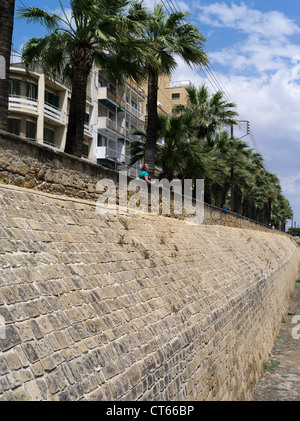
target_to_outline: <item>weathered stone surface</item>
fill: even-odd
[[[180,220],[148,215],[122,215],[129,223],[130,230],[126,230],[116,215],[97,215],[94,203],[11,186],[0,185],[0,315],[5,323],[5,337],[0,340],[0,400],[241,400],[247,398],[267,359],[292,290],[299,263],[299,249],[289,237],[278,233],[211,225],[191,226]],[[120,235],[125,235],[123,245],[119,241]]]

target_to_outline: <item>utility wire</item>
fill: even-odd
[[[215,92],[220,91],[226,100],[231,103],[234,103],[234,101],[230,99],[221,84],[220,80],[217,75],[211,64],[206,66],[207,67],[201,66],[200,69],[205,77],[211,85]],[[168,13],[173,12],[179,12],[179,6],[176,0],[175,0],[177,7],[177,9],[172,0],[162,0],[162,4],[164,5],[165,9]],[[258,148],[257,143],[255,139],[251,130],[248,134],[255,150],[257,152],[261,154]],[[242,121],[248,121],[240,112],[235,105],[234,108],[239,116],[240,116]],[[169,3],[167,7],[165,2]],[[198,70],[195,66],[195,70],[199,71]]]

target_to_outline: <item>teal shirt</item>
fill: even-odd
[[[146,175],[150,181],[151,180],[149,175],[148,172],[144,171],[143,171],[139,174],[139,178],[144,180],[145,178]]]

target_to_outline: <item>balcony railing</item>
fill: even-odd
[[[57,150],[64,151],[64,148],[61,146],[54,143],[56,142],[52,142],[44,140],[43,139],[43,144],[47,146],[53,148],[51,149]]]
[[[116,96],[116,93],[111,92],[108,88],[109,87],[100,87],[98,90],[98,99],[101,101],[107,102],[110,106],[110,107],[114,108],[118,107],[118,111],[121,111],[125,109],[125,101],[121,98]]]
[[[66,118],[65,113],[61,111],[56,107],[48,103],[45,103],[44,106],[44,115],[51,118],[52,119],[59,123],[64,124],[66,123]]]
[[[110,148],[106,146],[101,146],[96,148],[96,157],[99,159],[109,159],[116,160],[119,162],[124,162],[125,164],[125,158],[126,160],[125,154],[122,153],[112,148]]]
[[[145,92],[143,88],[128,78],[125,81],[125,83],[128,87],[134,91],[144,100],[145,100]]]
[[[11,95],[9,97],[9,109],[11,110],[27,112],[32,112],[36,113],[38,110],[38,102],[37,100],[21,96],[17,96]]]
[[[90,137],[93,137],[93,128],[87,124],[85,124],[84,127],[84,134]]]
[[[139,119],[144,122],[145,120],[145,116],[135,108],[131,106],[132,105],[127,102],[126,103],[126,110],[131,114]]]
[[[173,88],[188,87],[192,85],[191,81],[189,80],[184,80],[180,81],[172,81],[168,83],[166,87],[169,88]]]
[[[114,133],[115,133],[119,136],[124,137],[126,136],[126,129],[118,124],[114,121],[106,117],[99,117],[98,120],[98,128],[101,129],[107,129]]]

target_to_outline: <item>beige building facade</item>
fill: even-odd
[[[134,177],[138,175],[140,168],[140,162],[130,168],[130,144],[134,141],[143,139],[139,136],[133,135],[133,130],[145,130],[147,123],[147,86],[141,87],[128,79],[119,84],[104,77],[98,69],[94,66],[88,79],[86,103],[86,118],[84,130],[83,151],[82,158],[118,170],[127,170],[129,175]],[[11,58],[9,96],[9,107],[8,130],[12,133],[27,138],[54,149],[64,151],[66,140],[69,108],[71,95],[71,85],[58,78],[51,80],[45,76],[40,66],[36,65],[33,72],[27,73],[21,60],[20,54],[14,52]],[[176,113],[176,105],[187,105],[187,98],[186,87],[191,85],[190,81],[173,82],[170,76],[163,75],[159,77],[158,102],[158,109],[159,113],[171,115]],[[161,138],[158,143],[164,143]]]
[[[179,81],[172,81],[171,76],[164,75],[160,75],[158,83],[158,107],[169,115],[176,114],[176,105],[187,105],[188,96],[187,96],[186,87],[193,85],[189,80]]]
[[[86,119],[84,131],[83,150],[82,158],[114,169],[123,170],[127,169],[130,175],[135,176],[139,170],[139,166],[128,168],[130,158],[129,153],[129,146],[132,141],[140,139],[132,134],[133,129],[144,129],[145,119],[143,112],[145,97],[144,90],[132,82],[127,80],[120,86],[104,78],[95,66],[88,79],[86,106]],[[68,117],[71,94],[71,86],[57,78],[53,81],[45,76],[40,66],[36,65],[34,71],[27,73],[22,63],[20,54],[12,53],[10,72],[8,129],[11,133],[27,138],[55,149],[64,151],[66,140]]]

